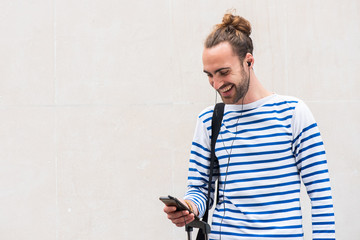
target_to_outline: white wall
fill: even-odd
[[[2,0],[0,6],[0,238],[8,240],[33,239],[39,240],[186,239],[185,231],[172,226],[163,213],[159,196],[169,194],[181,197],[185,191],[189,150],[197,114],[206,106],[213,104],[215,95],[202,71],[201,55],[203,42],[213,25],[220,22],[226,10],[233,7],[252,23],[256,74],[268,89],[280,94],[293,95],[303,99],[311,108],[320,127],[328,154],[328,161],[333,189],[338,239],[360,239],[360,230],[358,226],[359,207],[360,159],[359,149],[360,117],[360,2],[356,0],[273,1],[245,0],[206,1],[144,0],[131,1],[103,0],[74,1],[70,0]],[[304,222],[307,240],[311,237],[310,214],[305,208]]]

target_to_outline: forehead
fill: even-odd
[[[202,61],[203,59],[204,70],[216,70],[211,68],[228,67],[232,67],[236,65],[240,64],[240,62],[237,56],[235,55],[231,46],[228,42],[223,42],[211,48],[204,48],[203,52]]]

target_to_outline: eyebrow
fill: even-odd
[[[217,74],[216,73],[225,69],[230,69],[230,67],[223,67],[225,68],[220,68],[214,71],[216,72],[213,73]],[[210,74],[212,73],[207,72],[209,71],[203,70],[204,73]]]

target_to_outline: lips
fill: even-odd
[[[231,85],[229,85],[225,86],[220,89],[219,90],[219,91],[223,96],[228,94],[233,87],[232,83]]]

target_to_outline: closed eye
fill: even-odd
[[[231,70],[230,68],[219,68],[221,69],[217,69],[214,73],[215,75],[218,74],[221,76],[228,76],[226,75],[230,74]],[[211,73],[205,70],[203,70],[205,74],[206,73],[209,78],[211,78],[214,76]]]
[[[229,74],[230,72],[230,70],[224,70],[226,71],[221,71],[219,72],[221,76],[225,76]]]

